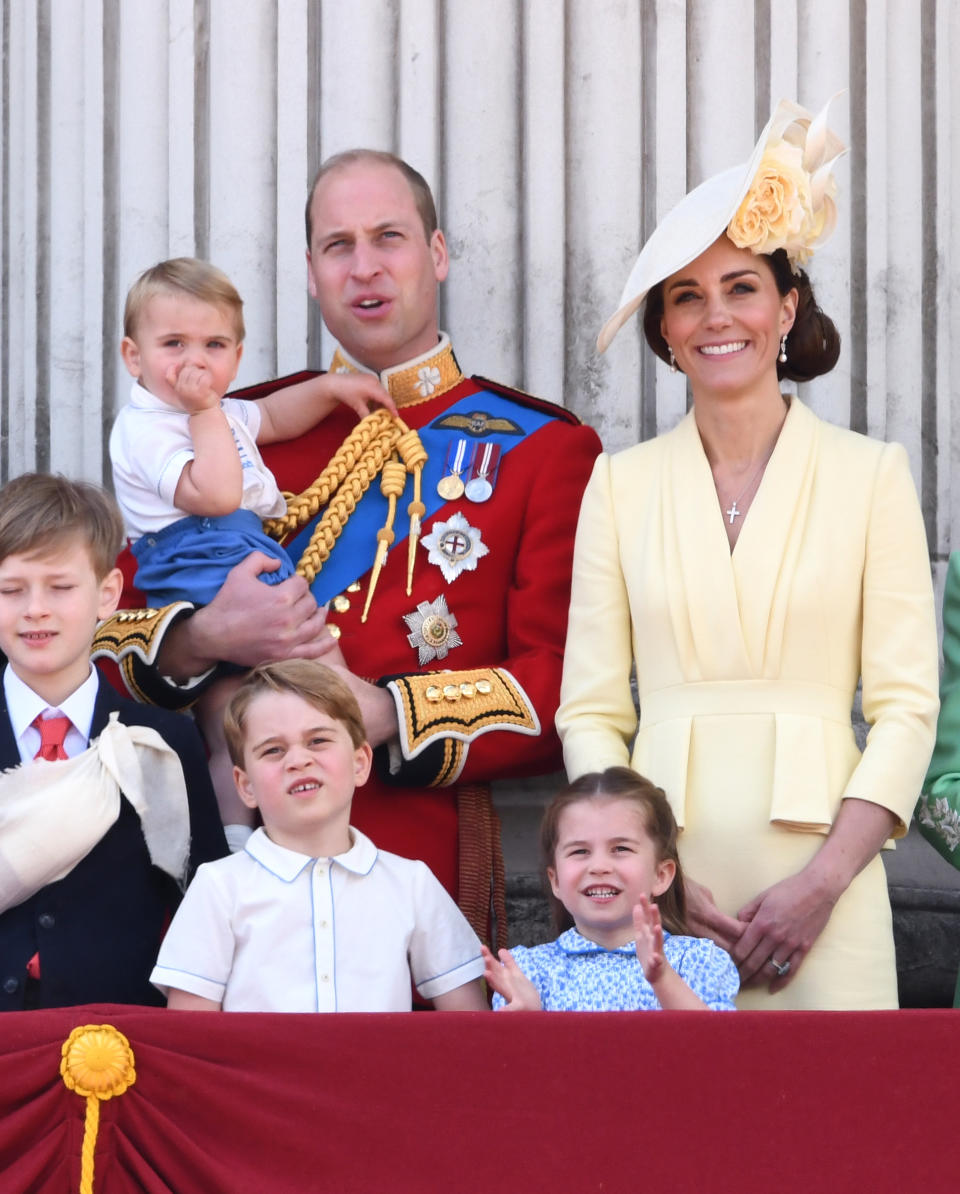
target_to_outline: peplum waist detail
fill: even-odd
[[[672,719],[702,716],[790,714],[838,721],[848,727],[851,722],[852,698],[848,691],[813,682],[798,682],[784,683],[777,680],[704,681],[677,685],[651,692],[644,692],[641,699],[640,728]]]
[[[851,693],[834,687],[815,683],[756,680],[694,682],[642,694],[640,723],[632,755],[632,766],[665,789],[681,830],[684,826],[690,752],[695,749],[694,722],[702,717],[768,716],[774,736],[769,821],[795,831],[827,833],[838,810],[844,789],[860,757],[851,726]]]

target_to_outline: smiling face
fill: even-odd
[[[603,796],[579,800],[565,807],[560,817],[554,865],[546,870],[554,894],[569,911],[581,936],[612,949],[633,939],[632,911],[640,895],[657,896],[667,890],[673,879],[676,865],[669,859],[658,860],[656,848],[646,829],[643,813],[634,801]]]
[[[326,327],[349,354],[366,367],[379,372],[430,351],[438,341],[437,286],[446,276],[449,262],[442,232],[434,231],[428,239],[410,186],[398,169],[385,163],[360,160],[335,169],[319,181],[311,202],[312,238],[307,254],[309,291],[319,304]]]
[[[234,777],[240,797],[248,807],[259,808],[268,836],[279,845],[314,857],[333,856],[351,848],[348,830],[351,802],[355,788],[364,783],[369,775],[372,753],[367,742],[356,748],[343,724],[292,692],[265,692],[251,700],[244,717],[244,767],[234,767]]]
[[[694,399],[742,394],[780,393],[776,369],[781,337],[791,329],[796,314],[797,294],[796,289],[781,297],[770,266],[764,258],[734,246],[724,234],[698,258],[663,282],[663,313],[660,326],[665,341],[672,348],[679,368],[690,378]]]
[[[230,310],[198,299],[184,292],[167,292],[153,295],[145,304],[132,335],[124,338],[120,349],[128,370],[148,392],[174,408],[185,409],[172,384],[186,364],[201,369],[208,374],[211,390],[221,397],[226,393],[236,376],[242,354],[242,343],[238,335],[235,316]]]
[[[115,612],[122,589],[122,574],[114,568],[101,580],[97,578],[88,546],[78,533],[60,538],[41,553],[10,554],[0,562],[0,646],[14,672],[51,706],[56,706],[79,687],[90,673],[90,648],[97,622]]]

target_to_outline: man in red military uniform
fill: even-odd
[[[285,540],[296,562],[321,519],[320,558],[305,574],[271,587],[256,580],[264,559],[256,556],[236,568],[213,603],[195,612],[188,606],[120,614],[99,633],[97,651],[118,659],[134,694],[168,704],[196,689],[171,689],[162,676],[185,681],[221,660],[248,666],[267,658],[310,656],[341,666],[358,697],[377,759],[376,775],[356,794],[353,822],[384,849],[427,861],[482,934],[488,925],[493,878],[502,871],[498,827],[489,800],[489,780],[553,770],[561,763],[553,722],[558,697],[574,538],[580,499],[600,445],[596,434],[564,409],[461,372],[449,340],[438,328],[437,286],[447,276],[448,256],[427,183],[393,156],[360,150],[339,155],[321,167],[307,205],[309,289],[339,345],[331,370],[373,372],[394,398],[403,427],[418,434],[419,442],[376,439],[388,415],[367,438],[347,408],[340,408],[304,437],[263,450],[282,489],[300,493],[324,471],[308,524]],[[382,467],[384,455],[400,461],[399,476]],[[380,542],[391,547],[373,566]],[[246,391],[253,398],[272,386]]]

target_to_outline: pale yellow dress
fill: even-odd
[[[689,875],[711,888],[721,909],[732,915],[762,889],[798,871],[818,848],[845,796],[871,801],[893,810],[905,832],[932,750],[938,705],[935,613],[924,528],[904,449],[825,424],[795,399],[731,554],[710,469],[691,413],[671,432],[614,456],[600,456],[584,498],[578,533],[558,728],[570,777],[626,762],[665,788],[681,827],[681,860]],[[860,1008],[897,1006],[891,914],[879,856],[854,880],[790,986],[773,998],[763,989],[742,994],[742,1007]],[[864,715],[871,727],[862,757],[852,731],[850,708],[862,673]],[[635,660],[641,712],[638,726],[629,680]]]

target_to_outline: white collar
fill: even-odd
[[[87,679],[57,707],[51,706],[22,680],[8,663],[3,672],[3,684],[9,718],[15,739],[19,742],[24,732],[38,716],[50,708],[68,717],[76,731],[89,741],[95,704],[99,686],[98,674],[91,664]]]
[[[280,845],[270,839],[264,828],[260,826],[248,839],[244,847],[244,851],[271,873],[286,882],[292,882],[304,869],[316,860],[309,856]],[[368,874],[377,860],[378,852],[372,841],[350,825],[351,847],[345,852],[327,859],[330,864],[337,864],[360,876]]]

